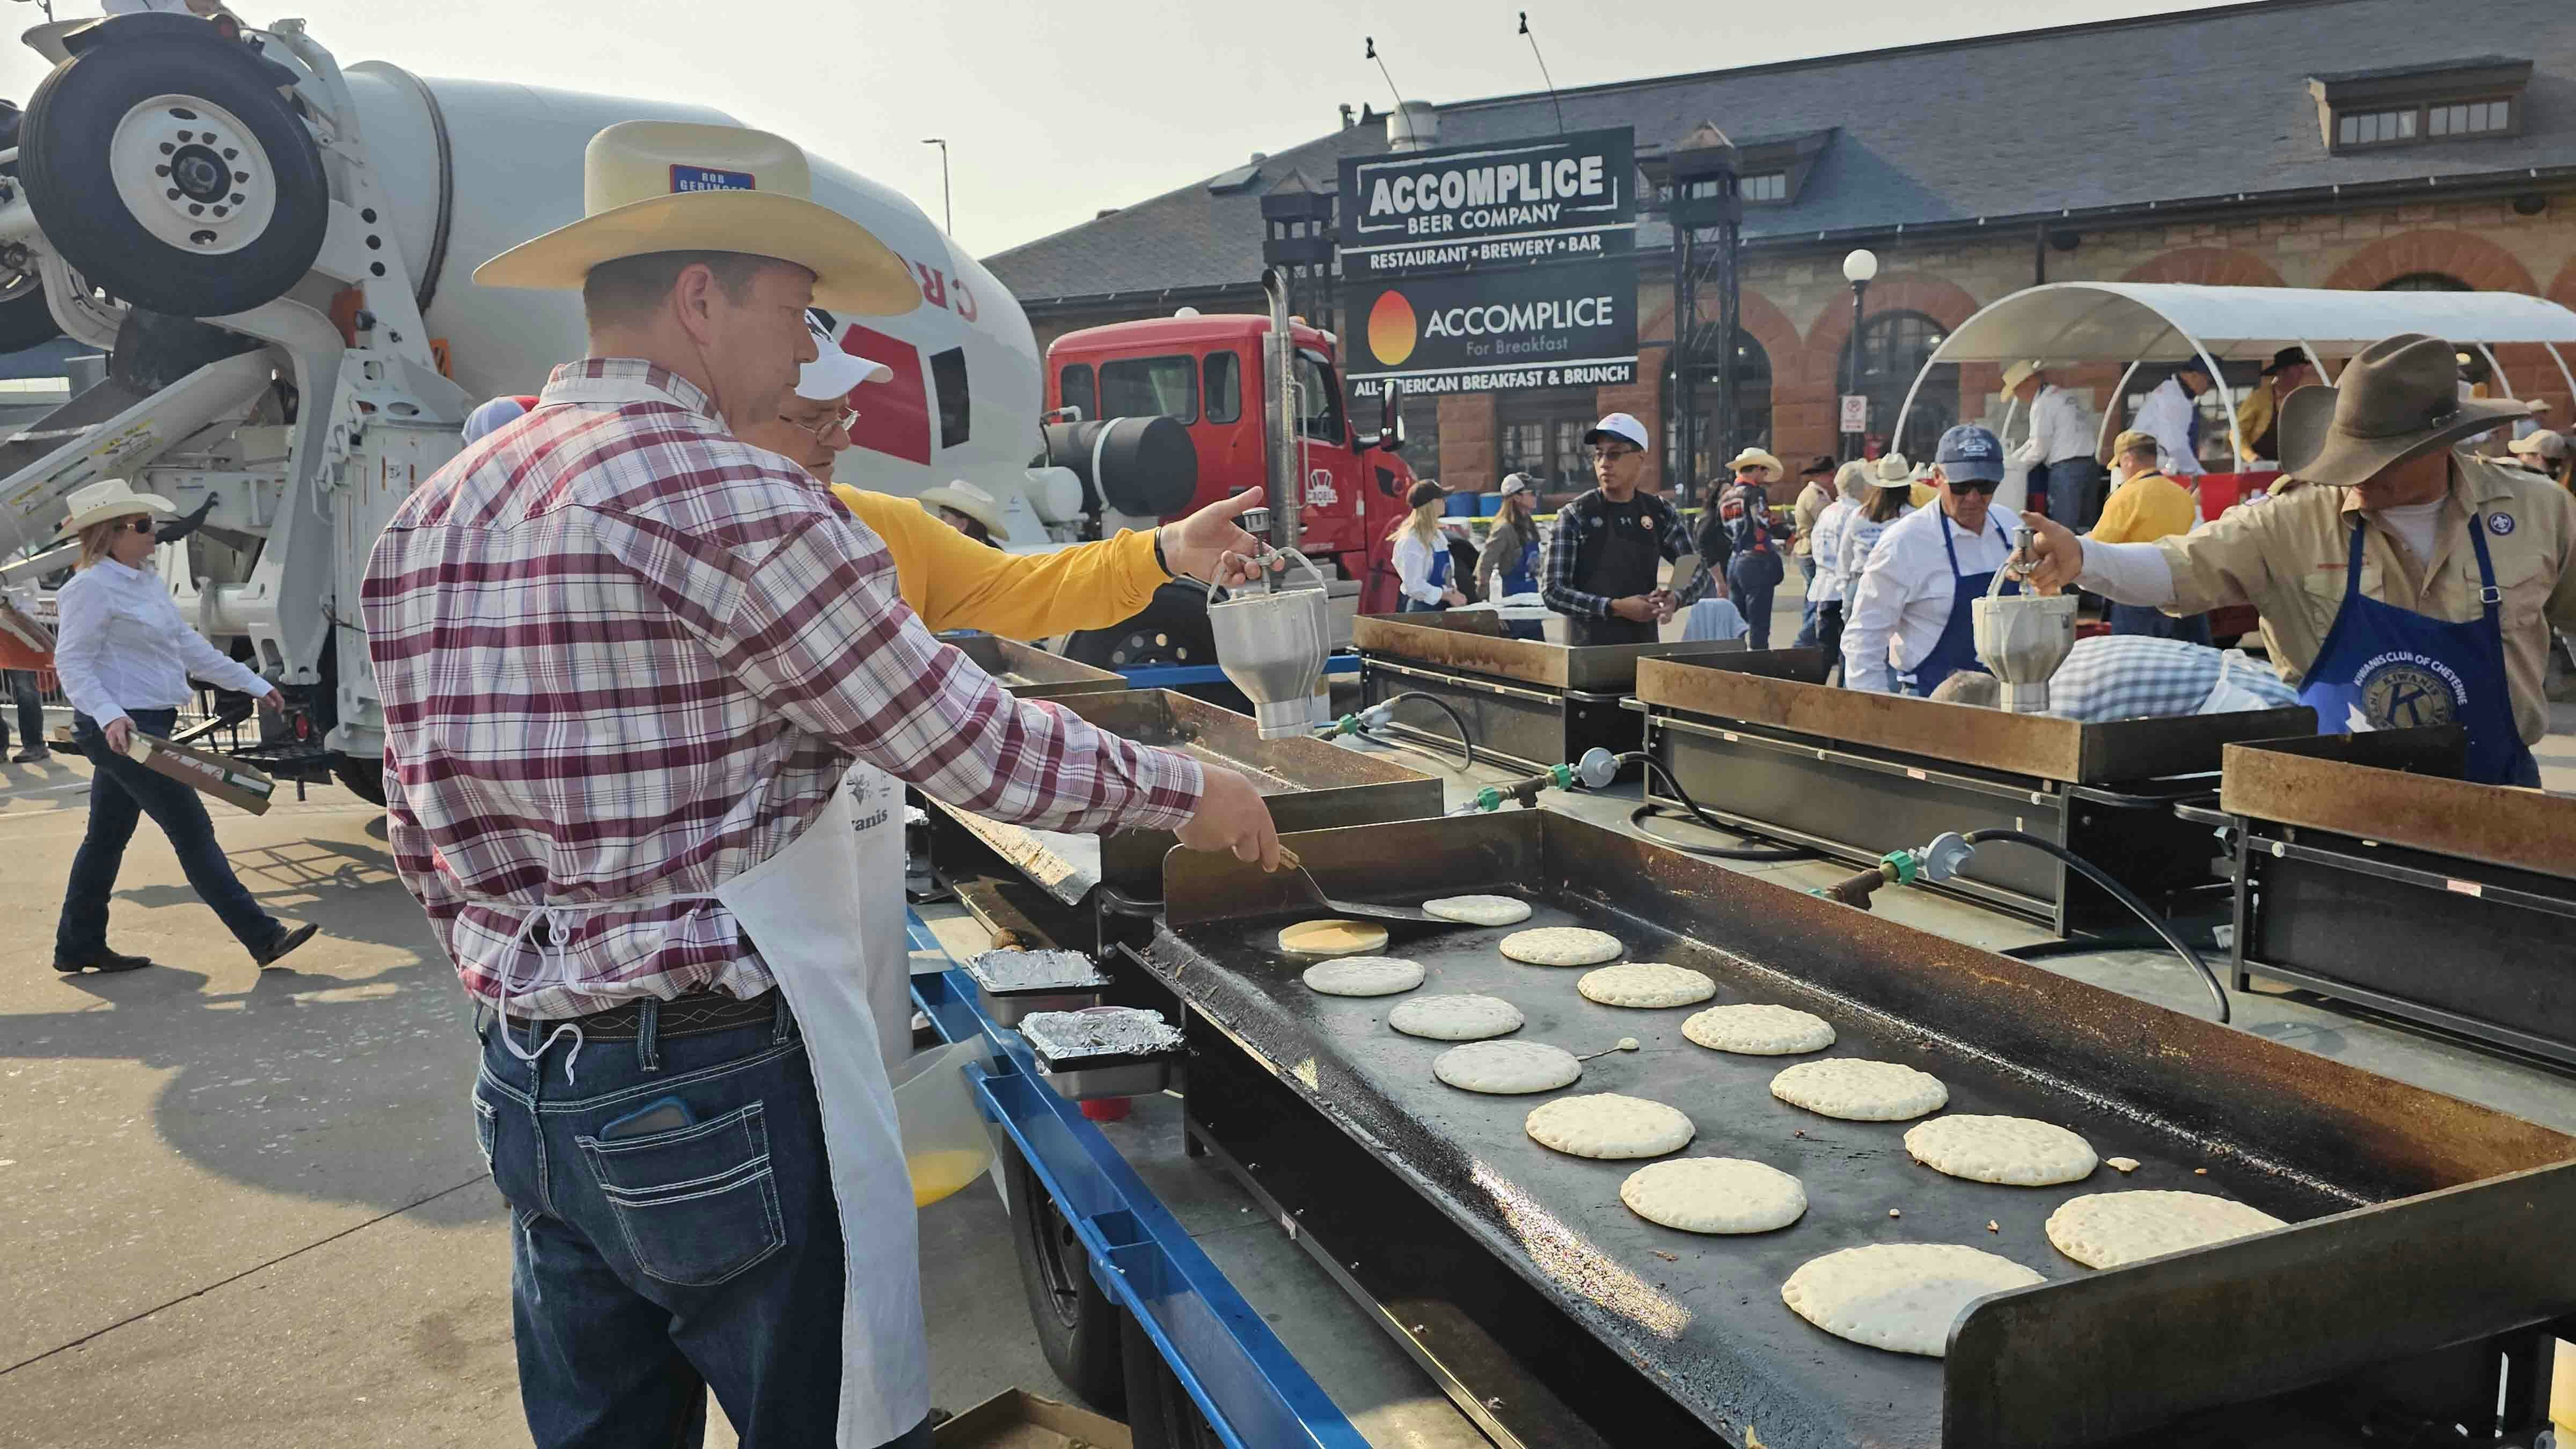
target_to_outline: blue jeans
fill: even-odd
[[[698,1449],[710,1386],[747,1449],[831,1449],[839,1410],[844,1249],[805,1044],[781,997],[771,1023],[668,1036],[649,1020],[635,1041],[553,1042],[533,1064],[516,1059],[489,1022],[472,1102],[478,1142],[512,1214],[514,1327],[524,1409],[537,1449]],[[670,1097],[685,1104],[692,1126],[600,1141],[604,1127]],[[887,1449],[928,1449],[928,1421]]]
[[[1801,649],[1817,647],[1819,604],[1812,591],[1817,570],[1812,557],[1802,555],[1795,558],[1807,590],[1802,607],[1802,625],[1791,647]]]
[[[94,766],[86,833],[76,853],[57,929],[56,960],[81,961],[106,949],[109,905],[126,847],[142,814],[148,814],[168,837],[190,884],[246,949],[261,955],[285,933],[283,924],[260,907],[235,876],[215,838],[213,826],[198,791],[109,750],[96,722],[75,714],[72,740]],[[132,710],[127,713],[137,731],[167,737],[176,722],[175,710]]]
[[[41,695],[34,672],[22,670],[0,670],[0,681],[4,681],[16,715],[21,750],[37,750],[45,748]],[[9,742],[9,733],[4,717],[0,717],[0,750],[5,750]]]
[[[1731,589],[1730,595],[1744,617],[1748,627],[1746,647],[1752,651],[1768,650],[1772,623],[1772,607],[1777,585],[1765,583],[1757,587],[1740,585]]]

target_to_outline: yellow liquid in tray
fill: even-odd
[[[907,1167],[917,1209],[944,1199],[970,1184],[985,1171],[991,1160],[990,1154],[982,1151],[950,1149],[924,1152],[907,1157]]]

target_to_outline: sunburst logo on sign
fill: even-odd
[[[1415,349],[1418,336],[1418,321],[1411,304],[1400,292],[1390,290],[1383,293],[1372,306],[1367,327],[1368,342],[1372,353],[1380,363],[1390,366],[1400,365],[1407,360]]]

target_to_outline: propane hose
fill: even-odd
[[[1756,862],[1801,860],[1812,857],[1816,852],[1803,847],[1790,846],[1774,847],[1754,846],[1730,847],[1687,843],[1649,831],[1645,821],[1667,814],[1667,808],[1649,801],[1636,806],[1629,814],[1630,825],[1639,835],[1655,843],[1683,851],[1721,859]],[[1660,779],[1688,817],[1697,823],[1721,833],[1758,838],[1715,819],[1702,810],[1667,769],[1646,751],[1633,751],[1618,757],[1622,764],[1635,760]]]
[[[1410,699],[1418,699],[1433,705],[1448,717],[1456,731],[1461,752],[1460,769],[1473,769],[1477,761],[1475,746],[1467,724],[1458,711],[1445,700],[1423,691],[1403,691],[1390,696],[1358,714],[1345,716],[1333,722],[1317,727],[1318,736],[1327,740],[1347,735],[1377,738],[1374,732],[1392,722],[1394,704]]]
[[[1969,831],[1963,838],[1972,845],[1991,840],[2007,841],[2043,851],[2089,879],[2130,909],[2197,972],[2215,1001],[2219,1023],[2231,1021],[2230,999],[2212,967],[2139,897],[2098,867],[2056,843],[2023,831],[1999,827]]]

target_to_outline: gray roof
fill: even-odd
[[[1747,208],[1746,240],[1854,233],[2305,189],[2576,168],[2576,5],[2566,0],[2267,0],[2224,8],[1561,91],[1567,129],[1633,124],[1641,153],[1660,148],[1707,121],[1738,137],[1836,130],[1800,197],[1788,206]],[[1386,150],[1382,125],[1344,129],[1267,158],[1255,183],[1215,194],[1201,181],[985,259],[1023,301],[1249,284],[1261,270],[1260,196],[1294,172],[1319,189],[1333,187],[1340,157]],[[2325,152],[2308,76],[2490,58],[2501,54],[2532,59],[2524,135],[2436,142],[2340,156]],[[1550,134],[1556,126],[1548,95],[1539,93],[1441,105],[1440,145]],[[1651,222],[1638,237],[1642,248],[1668,245],[1668,232]]]

